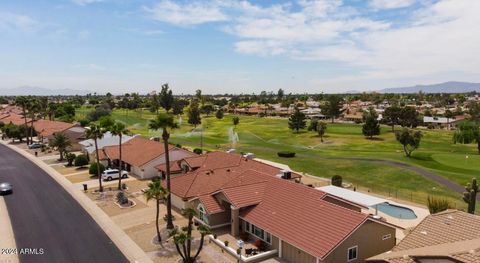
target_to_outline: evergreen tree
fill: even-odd
[[[195,127],[200,124],[201,124],[201,119],[199,107],[198,102],[197,100],[193,100],[190,104],[188,111],[188,123],[195,126],[193,127]]]
[[[296,106],[294,113],[289,117],[288,124],[290,129],[294,130],[298,133],[300,129],[304,129],[306,126],[306,117],[304,113],[302,113]]]
[[[338,118],[343,112],[343,98],[337,95],[330,95],[327,99],[326,103],[321,107],[322,113],[324,115],[330,118],[331,118],[331,122],[334,123],[335,118]]]
[[[223,111],[222,109],[218,109],[216,113],[216,118],[219,119],[223,119],[224,115]]]
[[[383,114],[383,119],[384,123],[391,126],[393,133],[395,130],[395,125],[398,125],[399,123],[399,119],[401,110],[402,109],[396,106],[392,106],[387,108],[386,108]]]
[[[172,91],[169,87],[168,83],[162,85],[161,91],[159,95],[160,106],[161,106],[166,110],[167,114],[172,107],[174,99],[172,93]]]
[[[378,116],[373,108],[370,108],[365,114],[364,112],[363,120],[364,118],[364,123],[362,128],[362,132],[364,136],[368,137],[372,140],[373,136],[381,134],[380,133],[380,125],[378,119],[377,121]]]

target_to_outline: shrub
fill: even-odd
[[[128,204],[129,201],[127,195],[126,197],[125,193],[120,191],[120,192],[117,193],[116,198],[118,203],[122,205],[124,204]]]
[[[332,176],[331,180],[331,184],[338,187],[342,187],[342,183],[343,179],[340,175],[335,175],[333,176]]]
[[[229,244],[229,242],[230,241],[226,240],[225,239],[224,244],[227,248]]]
[[[202,154],[203,150],[202,152],[202,149],[198,148],[196,148],[192,151],[197,154]]]
[[[76,157],[76,155],[72,153],[65,153],[65,157],[68,163],[67,162],[67,166],[72,166],[74,161]]]
[[[77,156],[76,156],[74,161],[74,165],[77,167],[81,167],[87,165],[88,165],[89,161],[88,162],[88,157],[86,155],[82,154]]]
[[[89,170],[89,174],[93,175],[97,175],[97,163],[94,163],[90,165]],[[99,163],[99,168],[101,174],[105,169],[105,166],[103,164]]]
[[[163,219],[166,223],[168,220],[168,215],[164,215]],[[171,217],[173,222],[175,220],[175,216],[173,215]]]
[[[435,214],[446,210],[451,208],[451,206],[448,200],[446,199],[442,199],[429,196],[428,195],[427,202],[428,208],[430,212],[430,214]]]
[[[280,157],[289,158],[295,157],[295,152],[285,151],[281,151],[276,154]]]
[[[176,143],[178,144],[174,145],[178,148],[182,148],[181,144]]]
[[[79,119],[79,124],[83,127],[85,127],[89,125],[90,123],[90,121],[86,119],[81,119],[80,121]]]

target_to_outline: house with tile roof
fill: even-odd
[[[476,263],[480,262],[480,216],[470,214],[462,211],[454,210],[448,210],[427,217],[418,225],[396,246],[392,250],[368,259],[367,262],[372,263],[424,263],[437,262],[444,263],[457,262]]]
[[[81,149],[79,142],[85,140],[85,129],[78,124],[40,119],[33,122],[33,126],[37,134],[37,138],[43,143],[47,143],[58,133],[62,133],[68,138],[71,143],[70,150],[76,151]]]
[[[156,141],[146,139],[140,136],[135,136],[123,144],[122,145],[122,163],[126,170],[141,179],[145,179],[152,178],[159,175],[158,170],[154,167],[165,163],[165,152],[163,143]],[[107,166],[112,166],[117,167],[119,159],[119,148],[117,144],[103,147],[99,157],[102,159]],[[195,154],[184,149],[169,145],[169,157],[171,161],[179,160],[185,158],[196,155]]]
[[[118,147],[119,140],[119,136],[115,135],[112,135],[111,132],[106,132],[102,138],[101,139],[97,139],[97,145],[99,149],[101,149],[107,146],[113,146],[117,145]],[[93,139],[89,139],[78,142],[81,146],[81,150],[84,154],[88,155],[90,160],[94,160],[95,158],[95,143]],[[127,142],[128,141],[134,137],[127,135],[122,135],[122,144]]]
[[[391,249],[396,244],[395,227],[353,208],[351,203],[342,203],[340,199],[330,199],[328,194],[299,183],[301,175],[233,153],[212,152],[203,155],[183,159],[178,162],[183,174],[172,177],[171,183],[172,205],[179,209],[190,207],[195,209],[199,215],[194,220],[213,229],[228,227],[231,235],[235,237],[248,235],[251,240],[261,239],[272,249],[278,251],[277,256],[289,262],[315,263],[324,262],[362,262],[367,258]]]

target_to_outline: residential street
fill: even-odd
[[[5,146],[0,144],[0,181],[6,181],[12,183],[14,188],[13,194],[4,198],[10,217],[17,247],[19,253],[21,249],[28,248],[31,254],[18,254],[21,263],[64,262],[110,262],[114,263],[129,262],[99,226],[74,198],[69,195],[55,180],[29,160]]]

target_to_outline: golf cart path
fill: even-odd
[[[443,186],[444,186],[453,191],[461,194],[465,191],[464,187],[456,183],[451,181],[446,178],[428,170],[420,167],[409,164],[396,161],[380,159],[369,158],[355,157],[325,157],[323,159],[349,160],[360,161],[364,161],[378,163],[386,165],[405,169],[416,172],[421,175],[425,178],[433,181]],[[480,201],[480,196],[477,196],[477,200]]]

